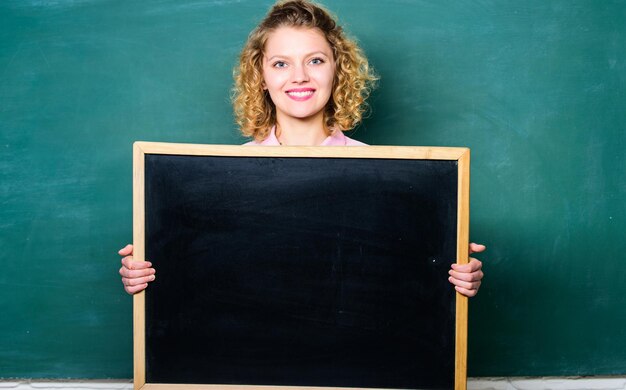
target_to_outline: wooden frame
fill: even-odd
[[[448,160],[457,161],[458,169],[457,263],[468,263],[469,221],[469,178],[470,150],[465,148],[380,146],[356,147],[270,147],[181,144],[136,142],[134,146],[133,238],[134,246],[134,259],[138,261],[145,259],[145,220],[144,163],[146,154],[206,156],[275,157],[355,158],[413,159],[430,160]],[[279,390],[302,388],[285,386],[251,386],[207,384],[203,385],[146,383],[145,346],[145,292],[134,295],[134,389],[229,389],[234,390],[275,389]],[[456,292],[455,390],[466,390],[467,313],[468,307],[467,298]],[[317,387],[307,387],[313,390]],[[332,389],[326,386],[322,389]]]

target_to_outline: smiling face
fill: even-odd
[[[335,72],[335,63],[332,49],[322,32],[318,29],[285,27],[281,27],[269,34],[265,47],[263,61],[263,69],[264,87],[268,92],[276,108],[276,119],[279,124],[296,120],[313,121],[323,126],[324,109],[330,98],[332,91]]]

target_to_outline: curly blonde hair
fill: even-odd
[[[350,130],[360,122],[364,113],[368,108],[366,101],[378,78],[364,54],[355,41],[347,37],[330,13],[319,5],[305,0],[278,1],[271,9],[263,21],[251,32],[239,58],[239,63],[234,70],[234,83],[232,99],[236,121],[243,135],[261,141],[269,135],[272,126],[276,125],[276,108],[269,95],[263,88],[263,76],[262,63],[265,45],[270,34],[280,27],[317,28],[323,33],[332,49],[336,66],[333,90],[324,112],[324,122],[326,131],[330,133],[331,129]]]

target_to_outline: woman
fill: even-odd
[[[254,139],[246,145],[268,145],[348,146],[365,144],[345,136],[342,132],[352,129],[361,121],[370,89],[377,78],[357,44],[346,36],[330,14],[320,6],[305,0],[281,1],[273,6],[266,18],[252,31],[240,56],[239,64],[235,71],[235,83],[233,101],[235,115],[243,135]],[[132,245],[128,245],[118,252],[123,257],[120,272],[125,289],[130,295],[143,290],[155,279],[155,271],[150,262],[132,261]],[[469,297],[476,295],[482,280],[482,262],[471,257],[469,263],[463,265],[453,264],[449,279],[457,291]],[[470,254],[485,251],[485,246],[472,243],[469,247]]]

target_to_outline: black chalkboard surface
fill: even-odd
[[[464,369],[465,340],[457,340],[459,328],[464,332],[466,318],[458,318],[459,300],[447,280],[447,271],[458,256],[460,240],[467,247],[466,238],[459,240],[460,224],[467,223],[466,213],[459,212],[465,201],[462,169],[467,170],[467,162],[459,164],[459,156],[468,156],[467,149],[445,149],[453,158],[422,159],[426,148],[361,147],[355,148],[262,148],[138,143],[136,147],[135,197],[136,257],[149,259],[158,271],[158,278],[145,293],[136,297],[136,388],[148,387],[152,384],[186,384],[309,387],[407,388],[444,389],[463,388],[465,381],[457,376]]]

